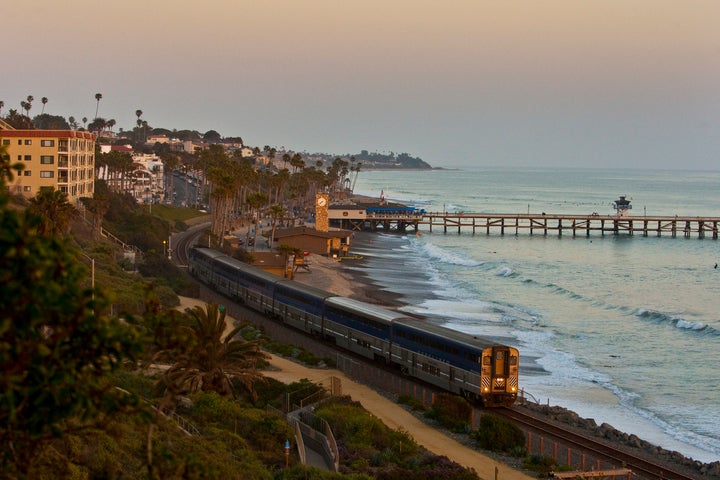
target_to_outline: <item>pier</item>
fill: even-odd
[[[439,212],[435,213],[417,212],[401,212],[377,213],[343,208],[330,210],[330,224],[345,229],[359,231],[413,232],[417,233],[422,230],[458,233],[513,235],[526,234],[532,235],[581,236],[588,237],[592,235],[662,236],[705,239],[709,238],[717,240],[720,217],[603,215],[536,214],[456,213]]]

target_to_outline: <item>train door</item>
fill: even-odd
[[[507,364],[506,353],[504,350],[496,349],[494,351],[495,356],[493,364],[493,378],[506,376],[507,368]]]

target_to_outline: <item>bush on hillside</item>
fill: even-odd
[[[525,437],[523,431],[513,423],[508,420],[492,414],[484,414],[480,419],[479,428],[470,433],[471,438],[477,441],[479,446],[484,449],[496,452],[522,452],[525,444]]]
[[[467,432],[469,429],[469,425],[473,408],[471,404],[462,397],[448,393],[441,393],[436,396],[430,411],[426,413],[426,416],[437,421],[446,428],[454,432]]]
[[[421,447],[405,432],[388,428],[382,421],[368,412],[357,402],[352,401],[349,397],[332,397],[315,408],[315,414],[327,421],[332,429],[340,450],[341,466],[341,473],[365,474],[377,479],[445,479],[478,480],[477,474],[442,456],[438,456]]]

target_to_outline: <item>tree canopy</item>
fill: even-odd
[[[22,477],[42,444],[66,431],[72,421],[76,427],[91,424],[104,414],[120,410],[123,405],[136,402],[137,398],[116,390],[104,380],[108,372],[116,370],[127,360],[132,360],[139,348],[138,337],[133,328],[105,314],[108,303],[101,293],[85,287],[88,271],[77,259],[77,255],[71,244],[64,238],[47,233],[42,221],[32,209],[21,210],[8,208],[6,184],[12,177],[12,167],[4,151],[0,151],[0,280],[0,303],[3,307],[0,319],[0,425],[0,469]]]

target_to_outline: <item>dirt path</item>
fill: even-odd
[[[334,376],[341,380],[343,394],[348,395],[354,400],[360,402],[364,408],[380,419],[391,428],[406,431],[413,437],[415,441],[436,454],[443,455],[465,467],[474,469],[482,480],[530,480],[534,478],[467,447],[448,436],[429,426],[396,403],[381,395],[371,388],[355,382],[344,375],[341,371],[333,369],[315,369],[305,367],[297,363],[275,355],[271,355],[270,364],[277,369],[262,372],[267,376],[287,384],[303,379],[320,384]],[[205,303],[195,299],[180,297],[181,309],[190,308],[198,305],[204,307]],[[233,318],[227,317],[229,329],[233,322]]]

